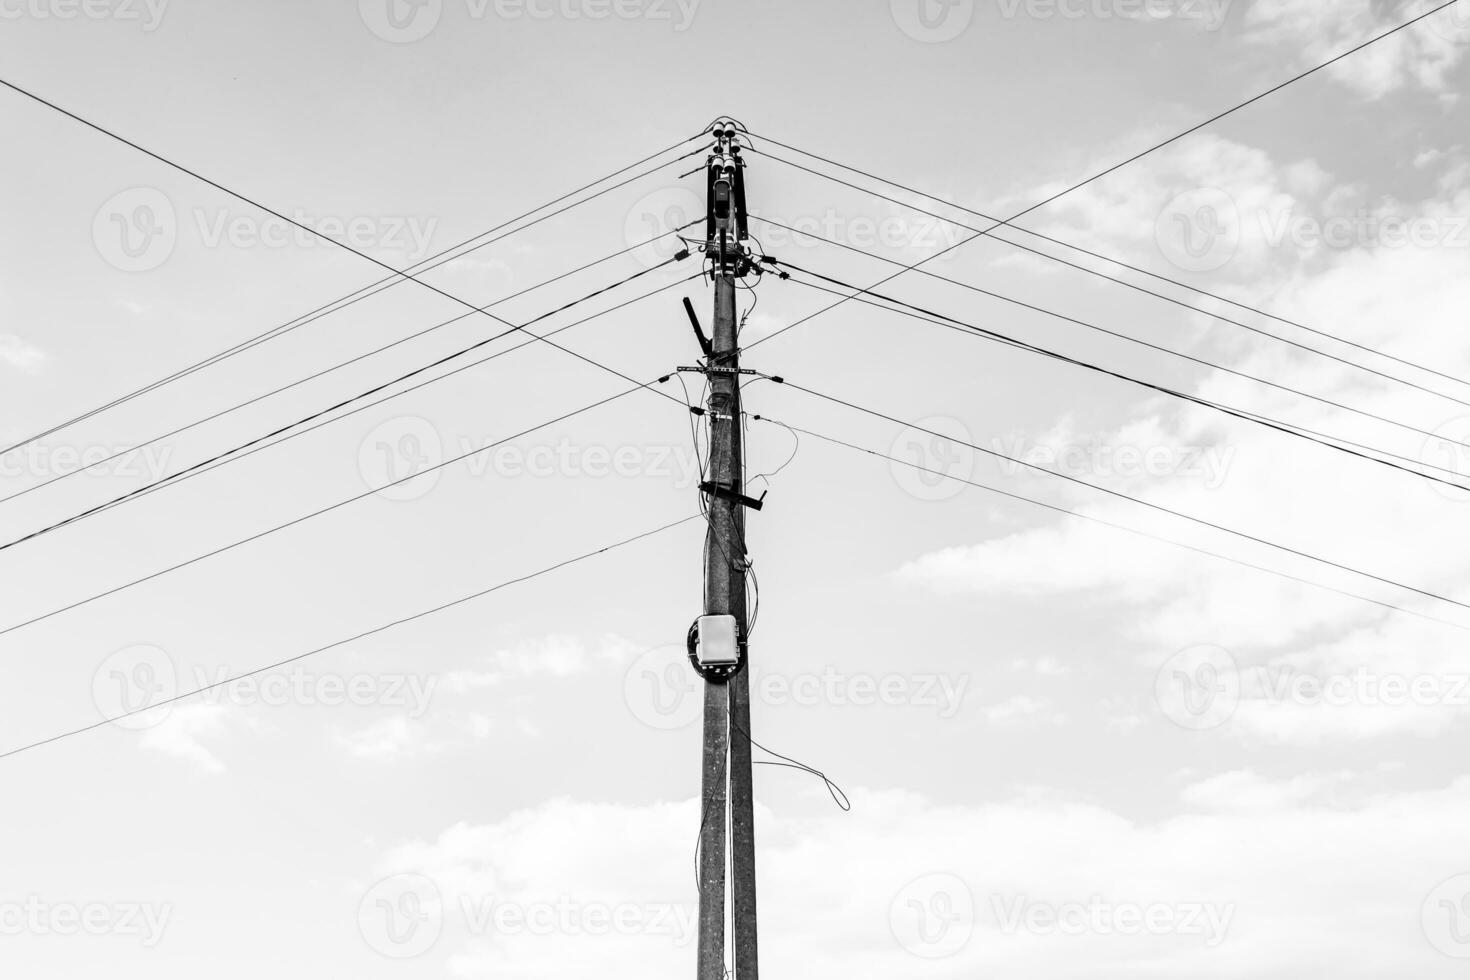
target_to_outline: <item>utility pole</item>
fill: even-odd
[[[732,914],[735,980],[758,980],[757,931],[746,599],[748,560],[745,542],[745,508],[761,506],[744,495],[737,298],[737,280],[749,271],[749,257],[742,243],[748,236],[740,137],[734,124],[719,122],[713,129],[715,144],[709,162],[706,254],[710,257],[714,294],[712,337],[706,342],[696,320],[695,327],[707,357],[704,367],[710,390],[707,412],[711,467],[700,492],[705,495],[709,524],[704,553],[705,582],[704,615],[691,633],[691,656],[705,683],[699,882],[701,886],[697,980],[725,980],[726,914]],[[732,868],[733,894],[727,898],[726,861]]]

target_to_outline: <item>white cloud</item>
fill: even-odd
[[[224,704],[204,701],[195,701],[176,705],[160,723],[142,733],[140,740],[141,748],[156,751],[192,762],[208,773],[219,773],[225,770],[223,762],[204,744],[204,740],[222,735],[232,722],[232,715],[238,716],[238,711]]]
[[[1256,43],[1295,50],[1299,68],[1323,62],[1431,8],[1437,4],[1384,2],[1380,0],[1255,0],[1246,13],[1247,36]],[[1463,59],[1465,46],[1461,37],[1463,12],[1442,11],[1354,54],[1347,62],[1327,70],[1334,79],[1367,98],[1378,99],[1407,87],[1450,95],[1450,75]]]
[[[45,352],[14,335],[0,333],[0,364],[4,364],[23,372],[33,374],[38,372],[48,357]]]
[[[1470,779],[1439,790],[1367,797],[1349,806],[1314,803],[1343,777],[1314,775],[1277,783],[1251,773],[1229,773],[1192,784],[1183,794],[1196,813],[1141,823],[1097,805],[1034,795],[994,804],[944,805],[904,792],[857,792],[854,812],[806,817],[760,811],[762,956],[768,972],[798,967],[811,980],[855,976],[929,976],[944,980],[1020,975],[1039,979],[1125,976],[1259,978],[1329,975],[1341,980],[1375,980],[1390,973],[1430,980],[1460,976],[1461,966],[1432,948],[1420,923],[1432,888],[1462,870],[1470,842]],[[440,950],[455,975],[639,977],[688,969],[693,950],[633,915],[634,927],[592,937],[549,907],[641,909],[661,905],[693,910],[692,845],[699,818],[695,802],[630,806],[557,801],[483,825],[450,827],[436,839],[394,847],[375,873],[420,872],[438,883],[447,910]],[[1011,908],[1061,908],[1074,903],[1211,912],[1222,934],[1211,937],[1205,918],[1188,928],[1179,917],[1163,935],[1122,935],[1103,929],[1069,935],[1004,925]],[[470,929],[465,912],[488,899],[523,911],[546,908],[551,929],[542,934]],[[961,940],[948,957],[924,960],[919,954]],[[911,919],[932,915],[927,947]]]

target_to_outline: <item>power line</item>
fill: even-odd
[[[285,323],[103,404],[32,435],[0,451],[3,455],[123,404],[271,340],[278,338],[327,316],[344,310],[405,280],[405,275],[395,274],[341,297]],[[512,219],[411,266],[420,275],[519,233],[703,151],[702,147],[602,190],[580,201],[493,238],[489,237],[505,228],[674,149],[696,137],[690,137]],[[461,252],[457,251],[481,238],[489,239]]]
[[[146,713],[236,682],[284,667],[456,607],[515,585],[524,583],[632,544],[699,519],[700,515],[693,515],[565,560],[519,577],[504,581],[485,589],[377,626],[354,635],[268,665],[213,682],[143,707],[84,726],[50,736],[28,744],[0,752],[1,760],[109,725],[136,715]]]
[[[895,304],[898,308],[859,298],[858,302],[891,312],[984,338],[1124,381],[1281,432],[1427,480],[1470,492],[1470,487],[1354,449],[1342,444],[1325,441],[1306,434],[1309,430],[1278,423],[1263,416],[1125,374],[941,314],[845,283],[836,281],[842,288],[857,290],[845,299],[858,298],[864,293]],[[837,291],[792,277],[792,281],[822,292],[839,295]]]
[[[822,441],[933,475],[958,482],[1072,517],[1098,524],[1290,580],[1460,630],[1470,631],[1470,627],[1409,608],[1341,589],[1237,558],[1056,505],[930,468],[808,429],[782,422],[776,423]],[[754,416],[757,421],[776,421],[762,416]]]
[[[1203,308],[1168,295],[999,235],[989,233],[897,198],[841,179],[756,148],[757,153],[791,167],[970,231],[984,234],[996,241],[1186,309],[1345,365],[1469,408],[1469,401],[1426,387],[1413,381],[1340,356]],[[1006,224],[1009,228],[1147,275],[1154,274],[1123,262],[1017,226]],[[1468,382],[1380,352],[1366,346],[1327,332],[1302,328],[1337,341],[1464,384]],[[914,189],[794,148],[767,137],[761,138],[915,194],[925,193]],[[999,220],[945,199],[925,194],[950,206],[988,221]],[[1160,276],[1155,277],[1232,305],[1241,305],[1203,290],[1186,286]],[[830,241],[812,232],[802,231],[765,218],[760,220],[809,237]],[[1252,311],[1295,326],[1301,326],[1258,310]],[[876,257],[875,253],[859,250]]]
[[[436,360],[226,451],[154,482],[2,545],[1,552],[126,503],[131,500],[267,441],[291,430],[307,424],[358,401],[368,398],[404,381],[470,353],[512,333],[523,331],[534,324],[681,260],[688,253],[680,253],[679,257],[672,258],[536,317]],[[617,371],[553,342],[542,335],[533,335],[533,340],[538,340],[626,380],[633,380]]]
[[[812,396],[882,420],[960,444],[980,453],[1017,464],[1028,469],[1054,477],[1178,518],[1298,557],[1303,558],[1429,598],[1470,609],[1470,604],[1433,592],[1370,572],[1165,506],[1009,455],[993,449],[989,449],[858,404],[808,388],[784,378],[783,385]]]
[[[46,487],[79,473],[98,468],[162,441],[302,385],[468,318],[474,314],[467,312],[321,370],[263,394],[132,446],[95,463],[85,465],[58,475],[4,497],[0,497],[1,504]],[[506,296],[495,301],[487,309],[502,305],[536,290],[563,280],[609,260],[616,258],[678,232],[682,228],[672,230]]]
[[[1447,0],[1433,9],[1372,38],[1332,58],[1296,75],[1209,118],[1057,192],[1002,221],[998,221],[983,232],[947,247],[894,274],[874,283],[872,289],[882,286],[911,270],[927,264],[944,255],[1042,208],[1134,162],[1241,110],[1358,52],[1400,31],[1437,12],[1453,6],[1458,0]],[[859,294],[855,293],[750,344],[750,349],[771,340],[796,326],[842,305]]]
[[[1222,372],[1386,424],[1398,427],[1433,440],[1459,444],[1455,441],[1422,428],[1280,383],[1114,330],[1034,304],[924,269],[913,269],[923,275],[1013,305],[1161,353],[1177,357],[1198,365]],[[841,244],[817,235],[810,235],[818,240],[909,270],[904,263],[853,246]],[[764,256],[774,263],[835,283],[833,279],[778,258]],[[794,231],[786,225],[760,218],[768,223]]]
[[[483,453],[516,439],[586,413],[658,383],[661,379],[654,379],[623,390],[557,417],[410,474],[378,487],[371,488],[363,492],[192,558],[13,625],[0,629],[0,637],[196,564],[376,495],[384,491]]]

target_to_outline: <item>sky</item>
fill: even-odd
[[[0,753],[92,728],[0,759],[0,963],[11,976],[467,978],[687,975],[693,971],[700,695],[682,644],[701,603],[701,527],[693,520],[534,578],[525,577],[698,514],[699,451],[678,380],[623,394],[699,357],[679,300],[709,308],[694,259],[670,264],[674,228],[699,218],[700,133],[724,115],[749,128],[749,202],[760,251],[805,270],[740,293],[746,365],[893,420],[763,380],[747,387],[749,472],[767,504],[748,524],[761,610],[751,638],[754,738],[836,781],[850,812],[811,774],[767,765],[756,770],[762,963],[766,977],[1333,978],[1460,977],[1470,956],[1470,778],[1454,760],[1470,714],[1470,561],[1452,544],[1470,524],[1470,494],[1113,377],[853,301],[832,309],[810,273],[867,285],[932,256],[882,289],[905,302],[1169,389],[1370,446],[1456,482],[1470,481],[1470,148],[1466,148],[1467,0],[1032,212],[1006,232],[961,245],[986,216],[1018,213],[1429,8],[1416,0],[750,0],[335,0],[331,3],[0,0],[0,77],[208,179],[188,175],[8,89],[0,89],[6,143],[0,259],[0,444],[0,540],[18,539],[532,320],[562,348],[509,336],[388,390],[446,377],[0,553]],[[309,323],[302,316],[495,228],[486,246]],[[31,442],[33,436],[285,325],[279,336]],[[585,203],[532,223],[510,220],[650,156]],[[116,715],[320,649],[319,653],[118,722]],[[771,142],[775,140],[904,185],[888,187]],[[350,642],[339,642],[489,589],[488,594]],[[782,162],[884,190],[889,202]],[[349,244],[323,243],[257,205]]]

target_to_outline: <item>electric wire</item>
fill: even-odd
[[[405,280],[404,275],[390,275],[264,332],[103,404],[27,437],[0,451],[0,456],[93,417],[220,362],[356,304]],[[532,210],[408,267],[420,275],[533,227],[556,216],[652,174],[673,164],[704,151],[702,147],[602,190],[580,201],[493,238],[489,237],[512,225],[675,149],[684,144],[687,138]],[[458,251],[481,238],[489,239],[463,251]]]
[[[1228,555],[1081,512],[931,468],[799,426],[791,425],[795,430],[824,442],[886,460],[892,463],[964,484],[1061,514],[1118,530],[1296,582],[1428,621],[1470,632],[1470,626],[1404,606],[1356,593]],[[768,421],[764,416],[755,416],[756,421]]]
[[[859,297],[864,293],[894,303],[897,307],[859,298],[858,302],[997,342],[1117,379],[1312,442],[1354,457],[1370,461],[1422,479],[1442,484],[1470,493],[1470,487],[1393,461],[1389,459],[1352,448],[1343,440],[1331,442],[1305,434],[1307,430],[1278,423],[1266,417],[1122,373],[941,314],[845,283],[839,283],[843,288],[856,290],[848,299]],[[792,277],[792,281],[816,290],[842,296],[838,291]]]
[[[486,346],[512,333],[526,331],[532,325],[674,263],[680,259],[672,258],[533,318],[520,325],[511,324],[510,328],[339,402],[166,477],[1,545],[1,552],[124,504],[138,497],[294,429],[310,423],[358,401],[364,400],[389,388]],[[541,336],[532,334],[533,338],[628,381],[633,379]]]
[[[663,285],[606,309],[554,329],[539,337],[532,337],[518,344],[492,353],[442,374],[358,406],[350,411],[317,422],[307,427],[295,430],[274,441],[259,445],[241,453],[183,475],[165,484],[145,489],[139,496],[176,486],[224,466],[244,459],[329,425],[346,419],[400,397],[450,378],[535,343],[542,337],[550,337],[617,311],[674,288],[700,276],[696,273],[692,276]]]
[[[1061,190],[993,225],[984,232],[963,240],[921,259],[912,265],[872,284],[872,288],[880,287],[910,271],[927,264],[997,229],[1020,219],[1147,156],[1254,104],[1383,40],[1436,13],[1454,6],[1458,0],[1447,0],[1432,9],[1371,38],[1343,52],[1220,112],[1191,127],[1150,146]],[[752,343],[750,348],[765,343],[801,324],[839,307],[859,294],[854,293]]]
[[[179,702],[244,679],[261,675],[425,618],[487,596],[507,588],[533,580],[635,543],[698,519],[696,514],[559,562],[519,577],[503,581],[487,588],[386,623],[271,664],[209,683],[191,690],[97,722],[46,737],[28,744],[0,752],[1,760],[104,727],[111,724]]]
[[[1470,381],[1414,361],[1399,357],[1335,333],[1316,328],[1254,306],[1049,235],[1007,222],[1009,229],[1237,308],[1462,385],[1470,385]],[[1338,357],[1281,336],[1201,308],[1131,282],[992,233],[991,238],[1016,248],[1222,321],[1343,362],[1457,402],[1456,398]],[[792,151],[867,178],[946,205],[986,221],[997,222],[997,218],[955,202],[763,135],[762,139]],[[913,204],[843,180],[764,151],[765,156],[801,170],[971,231],[979,230],[926,210]]]
[[[101,467],[153,445],[297,387],[417,339],[466,319],[474,314],[467,312],[333,365],[235,405],[117,452],[95,463],[86,464],[0,498],[2,504],[53,484],[76,474]],[[501,305],[633,251],[674,233],[671,231],[591,262],[498,299],[489,308]]]
[[[1203,308],[1154,290],[995,234],[989,233],[891,196],[863,187],[772,154],[766,153],[767,157],[797,169],[970,231],[983,234],[996,241],[1099,278],[1118,284],[1193,312],[1224,322],[1341,364],[1469,408],[1470,401],[1429,388],[1416,382],[1340,356]],[[801,235],[844,247],[852,248],[810,231],[802,231],[768,218],[750,215],[762,221]],[[1313,331],[1343,343],[1370,351],[1374,349],[1322,331]],[[992,221],[997,220],[940,198],[933,198],[956,208]],[[862,253],[898,265],[904,264],[862,249],[853,249]],[[1037,236],[1065,247],[1076,247],[1044,236]],[[1127,265],[1104,256],[1097,256],[1105,261]],[[1430,370],[1419,365],[1404,362],[1421,370]],[[1200,291],[1223,302],[1231,302]],[[1470,383],[1448,376],[1462,384]],[[1013,230],[1024,230],[1007,224]],[[907,190],[912,190],[902,185],[893,184]],[[938,275],[946,281],[955,282]],[[925,270],[917,270],[933,275]]]
[[[1369,579],[1382,584],[1470,610],[1470,604],[1421,588],[1234,528],[1117,490],[992,449],[983,447],[953,436],[940,433],[913,422],[834,396],[826,394],[785,379],[785,386],[822,400],[898,425],[957,443],[980,453],[1017,464],[1027,469],[1069,482],[1177,518],[1257,544]]]
[[[1200,366],[1215,370],[1385,424],[1394,426],[1430,439],[1457,445],[1462,443],[1423,428],[1277,382],[1203,358],[1142,339],[1075,317],[924,269],[909,270],[905,263],[852,246],[842,244],[820,236],[811,236],[820,241],[876,259],[1011,305],[1048,316],[1122,341],[1185,360]],[[782,259],[767,256],[776,264],[802,271],[830,282],[834,280]]]
[[[658,383],[659,378],[636,385],[515,433],[378,486],[183,561],[7,627],[0,628],[0,637],[194,565],[374,496],[384,491],[481,454],[514,440],[594,410]]]

